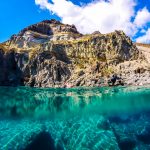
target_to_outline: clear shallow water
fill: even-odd
[[[32,150],[36,149],[47,150],[47,149],[58,150],[100,150],[106,149],[114,150],[118,149],[125,150],[135,149],[144,150],[150,150],[150,88],[133,87],[97,88],[60,89],[45,89],[21,87],[0,87],[0,149],[19,149]]]

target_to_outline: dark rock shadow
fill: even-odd
[[[42,132],[35,137],[32,142],[28,145],[27,146],[24,150],[61,150],[63,149],[59,147],[55,147],[55,142],[52,138],[50,134],[47,132],[44,131]]]
[[[134,148],[135,148],[137,143],[135,142],[137,141],[133,139],[128,137],[123,139],[121,139],[121,137],[116,131],[113,127],[112,130],[115,136],[120,150],[134,150]]]
[[[133,150],[135,148],[136,144],[136,142],[135,141],[130,139],[125,139],[127,140],[119,141],[118,145],[119,145],[120,150]]]
[[[19,65],[20,62],[17,61],[21,61],[23,58],[24,57],[20,55],[22,54],[17,54],[14,50],[10,50],[10,52],[5,54],[2,49],[0,52],[0,60],[1,58],[0,63],[0,86],[15,86],[22,85],[22,86],[24,85],[23,80],[23,74],[21,69]],[[20,60],[17,60],[18,59]]]
[[[124,118],[117,116],[111,116],[113,117],[109,117],[109,121],[112,123],[120,124],[129,123],[131,120],[128,118]]]
[[[137,139],[145,144],[150,144],[150,127],[147,127],[143,132],[137,135],[136,134]]]

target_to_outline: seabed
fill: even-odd
[[[15,87],[0,87],[0,149],[3,150],[120,150],[150,150],[150,87],[114,87],[92,88],[73,88],[69,89],[57,88],[54,89],[50,88],[41,89],[43,88]]]

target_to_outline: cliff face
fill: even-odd
[[[67,25],[63,24],[58,21],[54,20],[47,20],[42,22],[28,27],[24,29],[17,35],[13,35],[9,40],[4,43],[0,44],[0,85],[25,85],[41,87],[55,87],[62,86],[66,82],[71,83],[76,86],[87,86],[100,85],[104,83],[103,79],[107,78],[110,75],[115,72],[115,68],[122,63],[130,61],[140,60],[140,52],[128,37],[121,31],[116,31],[112,33],[107,34],[103,34],[96,32],[90,35],[83,35],[79,33],[74,25]]]
[[[15,47],[18,49],[32,48],[35,46],[37,46],[46,42],[53,41],[62,40],[66,40],[75,39],[81,36],[82,36],[77,30],[75,26],[73,25],[65,25],[58,21],[54,20],[45,20],[45,21],[32,25],[26,28],[21,31],[20,31],[18,35],[13,35],[6,43],[7,46],[8,44],[10,48],[14,48]]]

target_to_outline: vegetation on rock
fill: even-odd
[[[58,21],[54,20],[48,20],[32,25],[22,30],[18,35],[14,35],[7,41],[1,44],[0,43],[0,48],[3,54],[1,52],[1,60],[0,67],[5,71],[0,73],[0,77],[4,75],[6,79],[2,78],[0,84],[3,85],[14,85],[18,84],[34,86],[50,87],[54,87],[61,86],[66,82],[71,82],[75,86],[83,85],[88,86],[101,85],[100,79],[103,78],[104,79],[116,72],[117,69],[120,64],[126,64],[126,62],[132,62],[137,61],[137,65],[141,61],[145,61],[139,51],[136,46],[131,40],[123,31],[117,31],[107,34],[102,34],[99,32],[94,32],[93,34],[83,35],[79,33],[74,25],[65,25]],[[122,74],[125,73],[121,69],[117,73]],[[81,69],[83,73],[74,73]],[[11,62],[11,60],[5,59],[11,57],[14,63]],[[6,69],[6,64],[12,66],[7,68]]]

